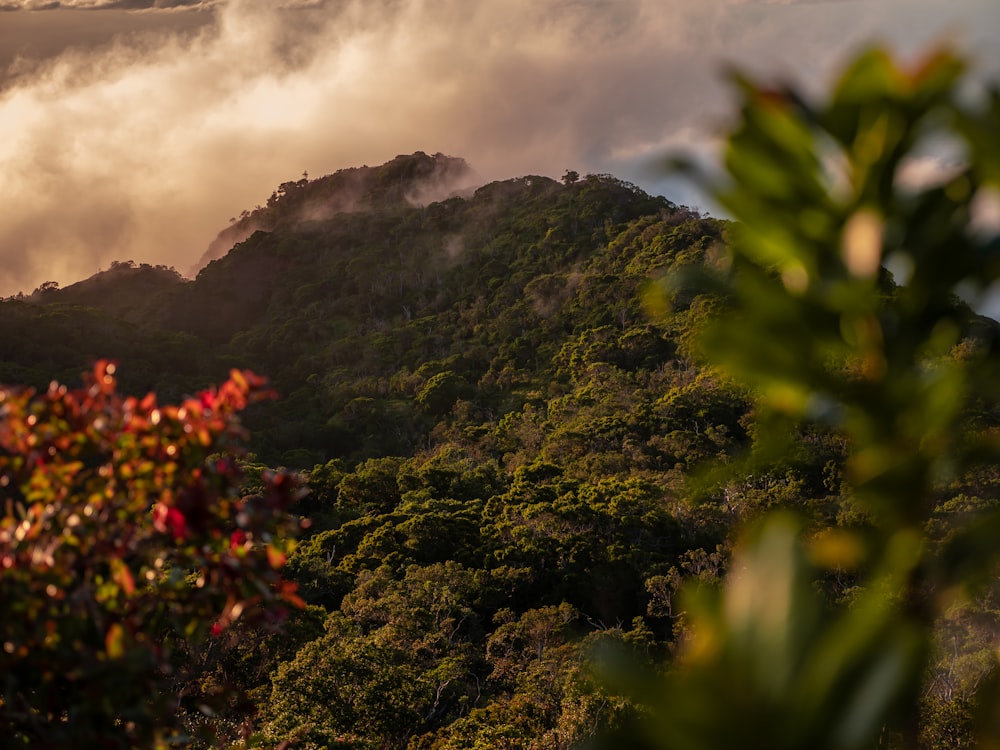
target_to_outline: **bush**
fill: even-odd
[[[178,655],[217,635],[239,618],[277,626],[288,604],[301,605],[293,587],[278,576],[296,524],[285,510],[298,494],[291,476],[265,472],[261,494],[241,498],[238,458],[245,437],[236,416],[249,402],[265,396],[260,378],[234,370],[229,381],[177,406],[159,406],[152,394],[141,400],[117,394],[114,365],[100,361],[78,391],[53,383],[46,392],[0,388],[0,485],[3,501],[0,523],[0,599],[6,608],[0,624],[0,731],[7,746],[99,748],[163,747],[173,731],[185,669]]]

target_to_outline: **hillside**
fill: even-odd
[[[210,730],[236,742],[250,716],[262,742],[296,741],[296,746],[444,750],[571,747],[636,719],[636,704],[597,677],[594,654],[612,652],[636,669],[658,664],[684,647],[688,623],[675,595],[685,581],[710,596],[723,587],[737,528],[772,508],[794,510],[808,530],[869,527],[847,489],[847,442],[812,423],[787,431],[785,449],[739,474],[703,475],[703,465],[757,459],[769,440],[754,421],[750,393],[702,363],[694,342],[707,319],[732,301],[705,279],[717,270],[732,228],[608,175],[523,176],[449,194],[469,174],[462,160],[419,153],[381,165],[283,185],[268,202],[222,232],[212,253],[240,240],[188,281],[169,269],[122,262],[80,283],[0,303],[0,379],[45,387],[53,376],[70,381],[96,357],[114,357],[124,390],[173,398],[222,379],[231,367],[246,367],[269,377],[281,397],[247,412],[255,456],[247,464],[247,494],[259,490],[259,472],[277,464],[297,469],[310,492],[296,507],[312,527],[284,568],[310,606],[293,614],[286,634],[236,624],[215,649],[186,656],[176,678],[181,720],[187,732]],[[947,625],[955,657],[933,663],[934,677],[959,690],[978,683],[998,615],[987,600],[956,612]],[[936,544],[967,509],[987,505],[997,470],[954,477],[928,531]],[[997,327],[952,298],[943,310],[964,344],[948,357],[997,341]],[[857,573],[839,569],[815,583],[828,602],[847,602],[857,595]],[[221,685],[236,685],[248,695],[245,706],[213,702]],[[885,301],[902,294],[885,271],[876,284]],[[995,429],[994,415],[975,415],[983,429]],[[950,698],[933,705],[956,711],[963,707]]]
[[[211,704],[212,684],[234,681],[254,698],[261,726],[275,737],[302,736],[305,748],[327,745],[338,736],[361,747],[402,747],[417,734],[455,748],[473,747],[469,734],[509,730],[525,737],[586,736],[605,709],[577,653],[584,643],[620,640],[629,622],[636,642],[670,637],[669,595],[687,565],[720,573],[727,530],[756,501],[724,502],[693,515],[679,500],[686,473],[703,458],[739,448],[746,442],[743,395],[698,370],[685,343],[699,314],[682,297],[670,318],[654,320],[643,307],[644,290],[664,272],[710,259],[723,239],[726,226],[605,174],[564,181],[530,175],[484,185],[470,193],[415,206],[411,195],[433,175],[461,171],[461,162],[416,153],[375,169],[343,172],[282,190],[258,218],[271,220],[187,282],[171,271],[124,262],[79,284],[0,303],[0,345],[7,379],[44,387],[53,376],[70,379],[98,355],[118,358],[122,387],[137,393],[153,388],[168,398],[218,380],[235,365],[269,376],[282,398],[256,407],[246,416],[259,462],[302,469],[311,491],[299,509],[313,520],[313,532],[287,566],[312,608],[296,616],[288,638],[245,632],[226,649],[199,657],[185,683],[188,726],[206,723],[197,706]],[[302,219],[301,207],[334,184],[341,195],[345,183],[363,184],[362,199],[348,210]],[[302,682],[311,673],[340,674],[355,687],[350,698],[339,684],[320,686]],[[213,727],[225,733],[229,708],[219,705]]]
[[[265,213],[273,219],[272,231],[259,230],[186,283],[171,270],[123,263],[80,283],[0,305],[0,320],[11,320],[11,332],[31,323],[42,335],[31,342],[8,336],[6,358],[12,379],[42,386],[55,374],[64,379],[99,355],[121,359],[124,385],[137,391],[215,380],[236,364],[269,376],[284,399],[250,417],[262,459],[304,467],[336,457],[357,458],[410,452],[447,424],[456,402],[484,418],[518,411],[530,400],[563,394],[581,359],[646,372],[669,366],[682,333],[654,326],[640,305],[643,285],[677,263],[694,262],[721,240],[723,226],[608,176],[594,175],[566,184],[536,175],[489,184],[469,194],[418,207],[408,199],[464,177],[468,171],[461,160],[417,154],[374,168],[342,171],[278,193]],[[322,195],[346,196],[348,188],[360,197],[351,210],[293,222]],[[61,342],[57,317],[73,319]]]

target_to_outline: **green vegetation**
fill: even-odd
[[[1000,94],[970,103],[958,96],[961,63],[943,52],[911,72],[872,51],[857,60],[825,103],[739,80],[743,106],[727,150],[728,181],[715,188],[735,222],[706,218],[606,175],[518,178],[418,207],[407,202],[421,180],[459,170],[454,160],[417,154],[378,167],[283,185],[268,204],[236,223],[270,222],[187,283],[167,270],[121,264],[89,282],[0,303],[0,351],[5,375],[37,387],[99,355],[120,357],[126,392],[190,393],[238,366],[266,372],[283,398],[247,408],[254,455],[244,458],[243,494],[261,494],[271,465],[291,466],[310,490],[293,508],[312,524],[282,570],[308,605],[292,613],[282,634],[242,617],[206,645],[173,651],[171,691],[185,732],[233,747],[461,749],[607,747],[962,747],[991,746],[1000,587],[995,586],[998,325],[968,307],[996,281],[998,240],[973,214],[1000,182]],[[964,165],[928,187],[902,179],[908,160],[940,141],[959,145]]]
[[[828,101],[811,104],[792,91],[768,89],[740,80],[744,106],[725,153],[729,179],[716,193],[735,218],[729,266],[713,277],[721,307],[701,336],[706,355],[754,393],[753,447],[744,460],[721,473],[736,479],[779,463],[796,444],[824,435],[844,441],[836,515],[805,505],[768,514],[745,533],[733,553],[731,571],[722,587],[691,586],[682,599],[690,635],[671,673],[649,693],[651,722],[643,726],[650,747],[727,747],[733,745],[776,748],[969,747],[979,713],[982,746],[995,747],[996,661],[978,627],[996,621],[996,530],[1000,521],[990,478],[997,471],[997,329],[976,318],[958,295],[976,300],[1000,275],[998,236],[975,226],[974,206],[1000,187],[1000,154],[988,134],[1000,120],[1000,91],[968,104],[958,93],[963,64],[948,52],[934,53],[912,69],[901,68],[879,49],[863,54],[846,70]],[[929,144],[958,145],[965,161],[929,186],[908,185],[902,172]],[[882,266],[904,271],[895,281]]]

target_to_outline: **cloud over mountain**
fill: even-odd
[[[307,170],[315,176],[348,166],[381,163],[397,154],[436,150],[466,158],[484,179],[530,173],[560,175],[565,168],[608,172],[648,183],[643,167],[650,158],[677,144],[705,150],[725,105],[725,88],[717,75],[722,59],[817,80],[852,45],[876,30],[911,46],[924,41],[943,25],[975,20],[964,40],[995,64],[998,34],[983,17],[998,15],[995,4],[966,0],[943,10],[930,3],[884,1],[778,4],[699,0],[663,3],[658,0],[511,0],[486,2],[394,0],[284,3],[242,0],[218,3],[171,0],[66,0],[47,13],[4,13],[0,20],[73,15],[81,39],[88,28],[115,23],[115,30],[87,45],[68,43],[59,55],[15,55],[0,76],[0,192],[6,204],[0,218],[0,294],[30,289],[46,279],[73,281],[118,258],[188,267],[230,217],[263,201],[278,184]],[[41,7],[44,3],[7,1],[7,7]],[[137,25],[137,17],[159,18],[156,27]],[[906,8],[906,27],[892,26]]]

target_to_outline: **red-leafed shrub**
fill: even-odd
[[[292,586],[278,575],[297,523],[286,511],[298,491],[292,476],[278,472],[264,476],[264,493],[241,498],[239,457],[244,436],[236,415],[250,402],[269,395],[256,375],[234,370],[227,382],[177,406],[159,406],[152,393],[141,400],[116,393],[115,365],[100,361],[78,391],[53,383],[46,393],[0,387],[0,698],[0,733],[12,747],[156,747],[169,740],[178,706],[176,653],[218,633],[240,617],[276,624],[284,617],[286,604],[302,605]]]

